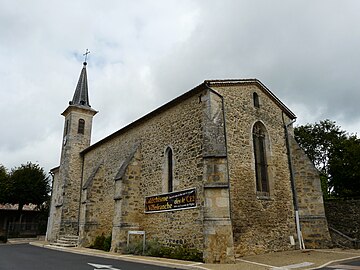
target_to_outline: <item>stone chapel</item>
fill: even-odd
[[[210,263],[229,263],[239,256],[300,248],[320,248],[328,246],[330,242],[318,172],[294,139],[292,125],[296,117],[263,83],[256,79],[207,80],[164,105],[91,145],[92,121],[97,112],[89,104],[86,63],[85,61],[73,97],[63,114],[64,124],[60,165],[52,170],[53,186],[47,236],[49,242],[55,241],[65,234],[78,236],[80,246],[88,246],[101,234],[112,235],[112,251],[121,252],[126,246],[130,233],[144,234],[146,241],[153,240],[165,245],[183,245],[202,251],[204,261]]]

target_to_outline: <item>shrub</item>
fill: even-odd
[[[110,251],[111,248],[112,236],[110,235],[106,237],[103,244],[103,250],[106,251]]]
[[[141,242],[134,242],[136,243],[131,243],[127,246],[125,247],[124,252],[126,254],[142,255],[143,251],[143,243]]]
[[[94,243],[90,246],[90,248],[107,251],[110,251],[112,238],[111,235],[106,237],[105,237],[103,233],[101,236],[97,236],[95,239]]]
[[[7,237],[4,235],[0,235],[0,242],[6,243],[7,241]]]
[[[186,246],[180,245],[169,246],[163,245],[157,241],[148,241],[146,244],[145,252],[143,255],[143,246],[142,242],[138,242],[130,244],[126,247],[125,252],[129,254],[142,255],[157,257],[161,257],[168,258],[183,260],[196,261],[203,262],[203,254],[194,248],[190,248]]]

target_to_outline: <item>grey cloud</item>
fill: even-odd
[[[88,71],[90,102],[93,108],[100,111],[94,118],[93,141],[98,140],[197,85],[205,79],[228,78],[258,78],[266,85],[298,115],[300,122],[330,118],[355,131],[360,128],[360,116],[358,108],[360,82],[356,79],[360,73],[360,31],[359,2],[355,0],[343,1],[266,1],[235,0],[161,1],[100,1],[63,1],[50,4],[46,1],[29,2],[0,0],[0,118],[2,125],[0,136],[0,162],[9,167],[29,161],[37,161],[48,169],[57,165],[59,159],[63,118],[59,115],[66,107],[73,94],[81,68],[83,50],[90,49]]]

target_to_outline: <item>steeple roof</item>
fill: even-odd
[[[87,76],[86,67],[87,63],[85,62],[84,61],[83,65],[77,85],[72,101],[69,102],[70,105],[79,105],[84,106],[91,107],[89,103],[88,90]]]

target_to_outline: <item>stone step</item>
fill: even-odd
[[[59,239],[55,242],[62,244],[77,244],[77,241],[72,241],[60,239]]]
[[[75,247],[78,245],[69,243],[62,243],[54,242],[49,244],[53,246],[64,247]]]
[[[77,241],[79,240],[79,236],[73,235],[63,235],[61,236],[60,237],[60,238],[65,239],[67,239]]]
[[[75,235],[62,235],[61,237],[54,242],[52,243],[50,243],[50,245],[62,247],[75,247],[78,245],[79,237]]]

